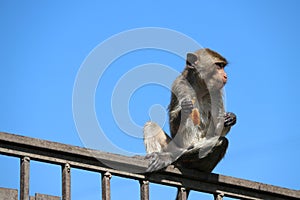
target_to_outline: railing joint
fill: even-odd
[[[149,181],[147,180],[141,180],[139,181],[140,185],[140,199],[143,200],[149,200]]]
[[[62,165],[62,200],[70,200],[71,198],[71,167],[69,163],[65,163],[63,167]]]
[[[111,198],[110,184],[110,180],[112,177],[111,173],[108,171],[104,172],[106,173],[102,173],[102,200],[110,200]]]
[[[28,200],[29,198],[29,187],[30,169],[30,157],[26,156],[19,159],[21,160],[20,165],[20,200]]]

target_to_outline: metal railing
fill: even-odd
[[[110,180],[112,176],[117,176],[132,179],[139,181],[140,187],[140,200],[149,200],[149,182],[172,186],[178,188],[178,198],[182,200],[187,199],[187,190],[193,190],[213,194],[216,200],[221,200],[224,196],[239,199],[245,199],[249,200],[260,199],[283,200],[296,199],[300,200],[300,191],[270,185],[216,174],[203,173],[193,170],[188,170],[178,169],[173,166],[168,167],[162,171],[149,174],[137,173],[145,171],[148,162],[141,157],[130,157],[74,146],[53,142],[0,132],[0,154],[17,157],[20,157],[20,200],[29,200],[29,191],[30,161],[34,160],[59,165],[61,166],[62,182],[62,200],[71,200],[71,168],[82,169],[101,173],[102,177],[102,200],[110,200]]]

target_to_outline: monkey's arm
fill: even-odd
[[[181,106],[183,101],[191,100],[196,99],[196,95],[194,90],[185,78],[181,75],[175,80],[172,86],[172,94],[171,101],[169,109],[170,111],[170,115],[174,117],[178,116],[182,108]]]
[[[174,137],[177,135],[180,125],[184,124],[186,120],[190,115],[192,112],[194,113],[190,116],[194,116],[194,124],[198,124],[200,123],[199,119],[200,119],[199,111],[196,109],[193,111],[194,108],[194,103],[196,99],[196,95],[195,92],[188,82],[181,76],[177,78],[173,84],[172,89],[172,94],[171,101],[169,107],[169,119],[170,129],[172,137]]]

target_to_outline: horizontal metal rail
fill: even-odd
[[[111,175],[114,175],[127,178],[140,180],[141,199],[149,199],[148,182],[150,182],[177,187],[181,192],[180,196],[186,196],[185,189],[213,194],[216,199],[222,199],[223,196],[241,199],[268,199],[277,200],[300,199],[300,191],[270,185],[222,175],[205,173],[200,172],[193,170],[178,169],[171,165],[164,170],[158,172],[147,174],[143,173],[147,167],[148,163],[142,156],[129,157],[70,145],[37,139],[6,133],[0,132],[0,154],[11,156],[18,157],[22,160],[21,164],[23,173],[27,171],[29,166],[29,160],[33,160],[60,165],[62,165],[63,199],[70,199],[70,168],[76,168],[102,173],[102,186],[106,191],[101,191],[105,199],[110,199],[110,186],[109,182]],[[21,192],[25,199],[28,195],[28,187],[26,184],[28,174],[25,173],[21,180],[23,189]]]

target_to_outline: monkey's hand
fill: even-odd
[[[149,160],[149,165],[146,171],[147,172],[151,172],[159,170],[169,165],[173,162],[172,155],[170,152],[162,152],[164,153],[153,152],[153,153],[146,155],[146,157],[145,158]]]
[[[200,125],[200,114],[198,109],[196,108],[194,108],[194,102],[191,100],[185,100],[181,103],[182,111],[182,116],[185,118],[190,117],[192,120],[195,126],[196,125]]]
[[[187,116],[192,113],[192,111],[194,107],[192,100],[188,99],[186,99],[182,101],[181,106],[182,110],[182,114]]]
[[[224,127],[230,127],[236,124],[236,121],[237,119],[235,114],[230,112],[227,112],[224,117],[225,119],[224,123]]]

